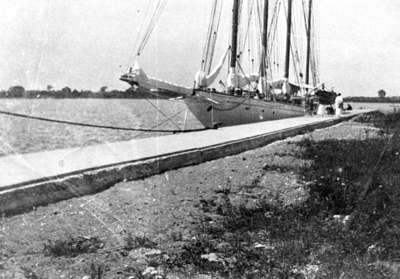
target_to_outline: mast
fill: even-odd
[[[231,56],[230,67],[234,69],[236,68],[237,50],[237,39],[238,35],[239,7],[239,0],[234,0],[233,5],[232,22],[232,26],[231,51]]]
[[[261,78],[267,78],[267,61],[268,39],[268,27],[269,7],[269,0],[264,0],[264,20],[263,25],[262,44],[262,57],[260,73]]]
[[[292,0],[288,0],[288,4],[287,23],[287,29],[286,48],[285,65],[285,69],[284,78],[287,79],[289,78],[289,73],[290,59],[291,41],[291,37],[292,17]]]
[[[308,86],[310,75],[309,77],[310,67],[310,62],[311,44],[311,35],[312,17],[312,5],[313,1],[311,0],[309,0],[309,8],[308,19],[307,38],[307,48],[306,67],[306,73],[305,82]]]

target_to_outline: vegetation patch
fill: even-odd
[[[198,219],[197,232],[190,241],[184,242],[177,251],[168,254],[168,259],[159,263],[171,270],[196,270],[201,273],[213,274],[218,277],[238,278],[398,278],[400,274],[394,267],[400,258],[400,191],[399,187],[400,169],[400,142],[396,135],[397,130],[389,130],[396,126],[387,127],[387,120],[379,121],[372,116],[371,121],[376,121],[381,129],[387,128],[391,135],[385,133],[375,137],[368,137],[364,140],[344,139],[329,139],[317,141],[307,137],[296,144],[298,152],[292,156],[303,160],[312,161],[312,165],[297,169],[291,169],[269,163],[264,167],[264,177],[271,172],[285,173],[295,170],[308,189],[310,197],[304,202],[286,205],[282,202],[271,204],[263,195],[242,196],[238,198],[239,193],[231,191],[232,186],[230,181],[211,198],[199,202],[203,213]],[[251,185],[250,189],[257,189],[262,178],[256,177]]]
[[[81,237],[71,238],[73,237],[65,239],[60,239],[53,241],[48,241],[48,243],[44,245],[44,249],[43,250],[45,255],[49,256],[60,257],[74,257],[80,254],[93,253],[102,248],[103,248],[104,244],[99,238],[95,237]]]

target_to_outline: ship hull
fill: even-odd
[[[196,93],[192,96],[185,98],[185,102],[190,110],[199,121],[206,127],[215,127],[228,126],[265,121],[301,116],[305,114],[304,106],[296,105],[287,103],[261,100],[247,97],[235,96],[219,93],[204,91],[196,91]]]

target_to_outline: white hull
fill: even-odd
[[[184,97],[185,102],[190,110],[195,116],[205,127],[228,126],[250,123],[301,116],[305,114],[305,109],[301,106],[288,103],[268,101],[246,97],[229,95],[224,93],[214,92],[203,90],[195,90],[185,87],[162,81],[149,77],[139,68],[138,68],[121,77],[121,80],[128,82],[131,86],[139,86],[151,91],[155,89],[161,94],[172,97],[178,95]]]
[[[190,110],[201,123],[206,127],[225,126],[229,126],[250,123],[300,116],[305,115],[305,110],[302,106],[278,102],[260,100],[246,97],[233,96],[221,93],[215,93],[204,91],[196,91],[196,95],[186,97],[185,102]]]

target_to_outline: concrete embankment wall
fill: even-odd
[[[67,173],[53,177],[47,177],[35,183],[26,182],[18,185],[10,185],[0,188],[0,213],[7,215],[15,214],[34,209],[36,207],[63,200],[99,192],[108,188],[119,182],[140,179],[181,167],[198,164],[203,162],[220,158],[240,153],[255,148],[264,146],[272,142],[297,135],[306,133],[313,130],[330,126],[349,119],[359,114],[352,114],[337,118],[327,118],[316,121],[310,121],[308,124],[296,125],[296,119],[290,119],[294,124],[290,125],[286,128],[281,128],[271,132],[263,133],[250,137],[246,137],[199,148],[187,149],[167,154],[158,155],[150,158],[137,159],[133,161],[117,163],[109,165],[100,166],[96,168],[76,170],[72,173]]]

